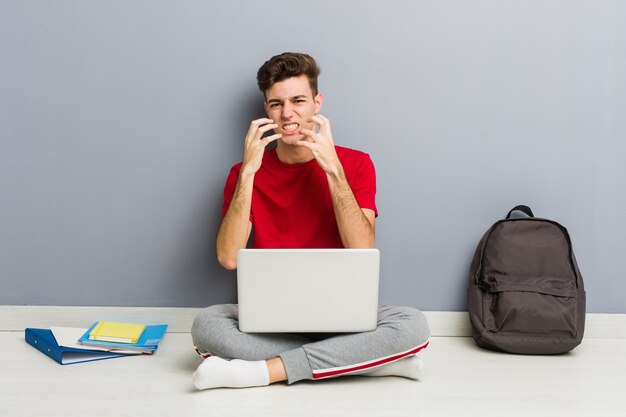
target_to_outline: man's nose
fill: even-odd
[[[284,119],[290,119],[293,115],[293,107],[291,102],[287,100],[285,100],[282,107],[281,116]]]

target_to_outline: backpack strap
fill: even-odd
[[[506,219],[509,219],[511,215],[514,211],[521,211],[527,215],[529,217],[534,217],[534,215],[532,211],[529,206],[523,205],[517,205],[516,207],[512,208],[509,212],[506,217]]]

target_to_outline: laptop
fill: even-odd
[[[338,333],[372,331],[377,327],[380,252],[376,249],[242,249],[237,252],[237,276],[239,311],[239,328],[242,332],[299,333]]]

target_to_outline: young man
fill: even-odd
[[[245,140],[243,161],[231,169],[224,191],[223,219],[217,237],[217,258],[226,269],[236,269],[236,251],[246,247],[254,224],[253,248],[370,248],[374,246],[376,209],[375,200],[376,183],[373,163],[367,154],[334,145],[329,120],[319,114],[324,98],[317,90],[317,77],[320,71],[313,58],[306,54],[284,53],[268,60],[258,71],[257,82],[265,98],[264,107],[268,117],[252,121]],[[238,330],[238,309],[236,305],[215,305],[200,312],[193,323],[192,335],[197,351],[205,358],[192,377],[197,389],[260,386],[286,380],[290,384],[299,380],[359,374],[371,376],[393,375],[419,379],[423,366],[414,354],[428,345],[429,329],[422,312],[409,307],[379,307],[377,330],[370,332],[336,335],[328,338],[298,334],[246,334]],[[266,151],[266,146],[276,140],[276,148]]]

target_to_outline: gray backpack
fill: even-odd
[[[470,268],[468,296],[468,307],[473,337],[478,345],[485,348],[520,354],[555,354],[568,352],[581,343],[584,331],[586,296],[582,278],[576,262],[569,235],[565,227],[551,220],[536,218],[528,206],[517,206],[510,211],[504,220],[497,221],[483,236],[478,245]],[[511,218],[511,214],[519,209],[529,217]]]

